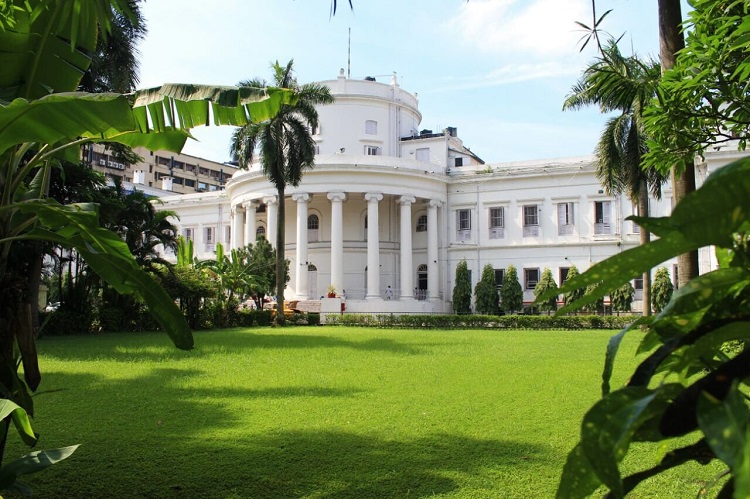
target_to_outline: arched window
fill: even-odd
[[[416,227],[416,232],[423,232],[427,231],[427,215],[421,215],[418,219]]]
[[[308,242],[317,242],[319,239],[319,216],[314,214],[309,215],[307,220],[308,238]]]
[[[266,234],[266,230],[264,226],[261,225],[256,228],[256,240],[259,238],[265,238]]]

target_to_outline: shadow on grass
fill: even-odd
[[[45,354],[61,360],[111,360],[120,362],[157,361],[185,358],[196,358],[217,354],[250,352],[255,349],[303,349],[342,348],[368,352],[382,352],[397,355],[420,355],[425,353],[431,348],[447,345],[443,343],[407,343],[388,338],[375,338],[353,341],[334,336],[272,332],[261,334],[248,330],[221,330],[209,332],[201,331],[195,333],[195,349],[187,352],[175,349],[168,341],[163,333],[112,333],[99,336],[55,337],[44,338],[40,342],[40,350]],[[74,343],[80,347],[70,347]]]
[[[350,397],[359,391],[355,389],[333,389],[311,385],[261,389],[184,387],[206,375],[196,370],[154,369],[148,375],[126,380],[115,380],[92,374],[47,373],[43,408],[38,418],[44,418],[42,449],[77,443],[83,444],[72,458],[27,480],[38,497],[254,497],[299,497],[310,496],[326,498],[375,497],[416,497],[457,492],[468,482],[498,492],[494,477],[498,474],[531,475],[541,465],[549,465],[552,453],[547,447],[511,440],[480,439],[431,431],[421,435],[391,438],[366,433],[339,429],[346,421],[335,419],[321,429],[289,429],[274,421],[273,411],[263,420],[265,431],[250,429],[244,411],[229,407],[229,400],[242,403],[257,416],[267,405],[260,399],[291,399],[282,406],[300,413],[299,425],[304,427],[304,406],[291,403],[298,397]]]
[[[533,466],[537,466],[545,451],[537,446],[511,441],[483,440],[453,435],[433,435],[412,440],[388,440],[342,431],[289,431],[259,437],[222,449],[222,460],[229,462],[236,460],[242,464],[236,475],[225,475],[210,462],[217,449],[209,441],[189,446],[194,463],[201,471],[201,481],[218,484],[242,497],[314,497],[337,498],[421,497],[457,492],[468,481],[486,481],[482,486],[500,493],[500,484],[493,481],[491,470],[512,468],[514,474],[530,474]],[[170,478],[173,483],[187,483],[184,476],[177,474]],[[143,491],[156,496],[162,494],[157,488]]]

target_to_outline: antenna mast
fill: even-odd
[[[348,56],[347,75],[347,79],[351,79],[351,29],[349,26],[348,31]]]

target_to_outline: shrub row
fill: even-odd
[[[443,315],[347,314],[341,315],[331,314],[326,316],[326,324],[357,326],[372,326],[388,328],[461,329],[532,329],[536,330],[551,329],[573,330],[588,329],[621,329],[635,320],[634,316],[589,315],[583,316],[553,316],[519,315],[492,316],[482,315]]]

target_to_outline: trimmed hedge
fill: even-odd
[[[328,314],[326,318],[326,324],[331,325],[363,326],[391,328],[459,329],[531,329],[535,330],[554,329],[571,330],[594,329],[622,329],[638,317],[632,316],[591,315],[579,316],[554,316],[520,315],[491,316],[483,315],[411,315],[379,314],[375,315],[365,314]]]

